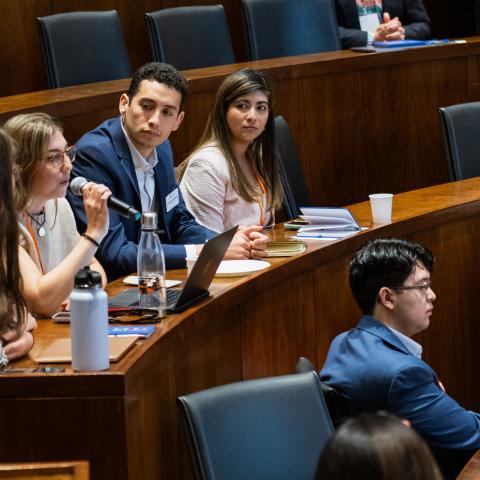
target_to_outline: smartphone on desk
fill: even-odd
[[[65,368],[56,366],[46,366],[42,367],[29,367],[25,368],[7,367],[0,370],[0,374],[13,374],[36,373],[61,373],[65,372]]]
[[[52,320],[56,323],[70,323],[70,312],[68,311],[61,311],[56,313],[52,316]]]

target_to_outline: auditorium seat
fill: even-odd
[[[479,156],[480,148],[480,137],[479,133],[480,117],[480,102],[472,102],[444,107],[439,109],[440,115],[442,120],[443,132],[445,142],[446,154],[449,166],[451,180],[460,180],[480,176],[480,160]]]
[[[333,430],[318,377],[315,371],[302,374],[297,374],[245,381],[222,386],[183,396],[178,399],[185,421],[198,479],[259,480],[263,479],[288,480],[310,480],[314,478],[318,459]]]
[[[131,69],[117,11],[111,11],[92,11],[61,13],[37,18],[42,46],[42,50],[46,74],[49,88],[55,88],[131,77]]]
[[[330,417],[335,428],[347,417],[347,410],[343,399],[337,390],[326,383],[322,381],[320,381],[321,386]],[[295,367],[295,373],[300,374],[312,371],[316,371],[314,364],[306,357],[300,356]]]
[[[326,51],[341,50],[341,47],[334,4],[332,0],[242,0],[245,27],[249,45],[250,59],[254,60],[317,53]]]
[[[153,57],[155,61],[165,62],[174,65],[177,69],[183,70],[236,63],[223,5],[213,5],[211,6],[192,6],[162,9],[145,15],[148,28]]]
[[[302,171],[301,163],[298,157],[295,145],[293,141],[289,127],[282,115],[275,118],[275,138],[278,156],[280,161],[280,171],[284,192],[284,206],[286,215],[290,219],[298,217],[301,206],[309,206],[311,203],[304,175]]]

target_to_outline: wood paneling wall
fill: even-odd
[[[0,97],[15,94],[40,90],[47,87],[44,73],[40,46],[36,22],[36,17],[71,11],[86,10],[105,10],[116,9],[119,13],[132,67],[135,69],[151,59],[150,47],[143,13],[164,8],[189,5],[224,4],[237,61],[244,61],[247,57],[245,44],[240,0],[142,0],[0,0]],[[475,31],[474,12],[474,0],[465,0],[458,4],[445,0],[424,0],[434,25],[434,36],[439,37],[453,37],[473,35]]]

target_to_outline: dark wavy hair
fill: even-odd
[[[0,291],[0,334],[12,329],[19,331],[23,330],[26,320],[26,305],[21,293],[22,289],[22,281],[19,266],[19,232],[16,207],[14,196],[14,169],[13,165],[14,143],[5,131],[0,128],[0,172]]]
[[[231,104],[239,97],[256,91],[264,91],[268,99],[269,115],[264,131],[249,145],[246,154],[261,177],[269,194],[269,209],[276,209],[281,206],[283,198],[283,190],[279,170],[279,163],[275,146],[274,112],[272,106],[272,90],[266,78],[261,72],[247,68],[232,73],[222,83],[217,92],[213,110],[210,114],[203,134],[194,151],[210,144],[216,145],[221,151],[227,160],[232,185],[237,194],[247,202],[255,202],[257,198],[257,193],[246,176],[233,152],[231,141],[231,136],[227,120],[227,112]],[[191,154],[178,168],[179,176],[182,176],[188,164]]]
[[[174,89],[181,94],[181,98],[180,111],[183,107],[186,99],[188,89],[186,80],[182,74],[173,66],[165,63],[155,62],[151,62],[142,66],[133,74],[127,94],[130,101],[137,93],[140,87],[140,83],[144,80],[155,81]]]
[[[432,274],[434,267],[434,257],[428,249],[416,243],[401,239],[377,239],[369,242],[352,257],[349,264],[349,278],[351,291],[358,305],[364,314],[372,314],[379,290],[383,287],[393,288],[402,286],[405,281],[412,272],[417,262],[421,261],[427,270]]]
[[[326,445],[320,460],[316,476],[318,480],[442,480],[442,476],[429,448],[417,433],[411,428],[403,424],[399,418],[383,412],[363,414],[345,421]]]

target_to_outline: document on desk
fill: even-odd
[[[361,228],[349,210],[345,208],[317,207],[305,207],[301,208],[302,215],[299,216],[309,223],[299,229],[295,238],[300,239],[317,239],[330,240],[343,238],[361,231]]]
[[[444,44],[450,43],[448,39],[444,39],[422,40],[404,39],[406,40],[385,41],[377,42],[373,42],[373,46],[376,48],[396,48],[394,49],[403,48],[408,48],[422,46],[428,46]]]

